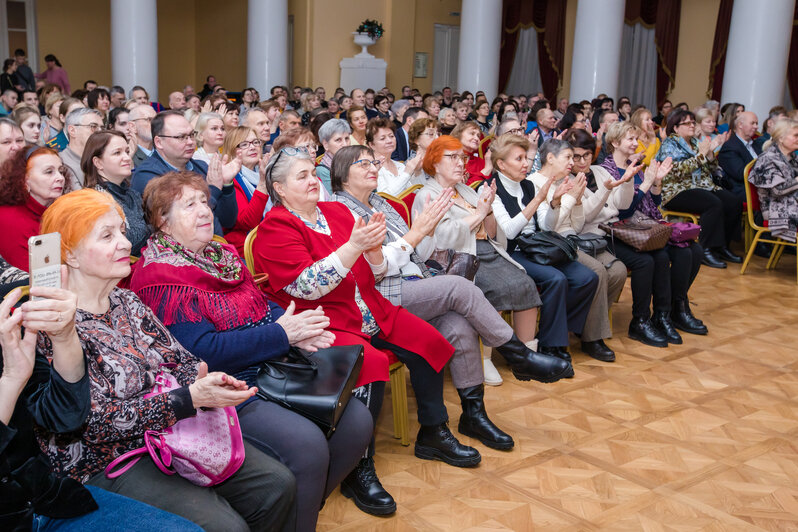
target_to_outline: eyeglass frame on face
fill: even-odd
[[[436,138],[440,136],[440,135],[439,131],[435,130],[430,132],[425,131],[421,133],[421,135]]]
[[[367,170],[368,166],[373,165],[379,172],[382,162],[378,160],[362,159],[358,159],[351,164],[350,167],[357,165],[362,169]]]
[[[457,161],[461,162],[465,166],[469,158],[468,156],[462,153],[452,153],[448,154],[443,154],[442,157],[448,158],[451,162],[456,164]]]
[[[588,160],[592,161],[593,155],[592,153],[588,152],[587,153],[580,155],[578,155],[574,153],[573,157],[573,161],[575,162],[582,161],[588,161]]]
[[[82,127],[86,127],[90,128],[92,133],[103,130],[103,125],[101,124],[94,123],[90,123],[88,124],[74,124],[75,126]]]
[[[524,133],[525,131],[526,130],[522,127],[518,127],[509,130],[505,133],[511,133],[516,135],[520,135]]]
[[[130,121],[137,122],[135,121],[146,120],[144,121],[150,122],[152,121],[152,117],[140,117],[138,118],[137,118],[129,120]]]
[[[697,124],[698,123],[694,120],[690,120],[692,121],[687,121],[681,122],[676,125],[677,127],[682,126],[696,126]]]
[[[181,142],[185,143],[190,140],[193,143],[195,140],[195,133],[192,131],[191,133],[180,135],[166,135],[162,134],[156,135],[158,137],[175,139]]]
[[[236,147],[236,149],[241,149],[245,150],[252,146],[256,148],[261,148],[263,144],[262,140],[256,139],[257,140],[250,141],[246,140],[239,143]]]

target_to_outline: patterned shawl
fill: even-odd
[[[205,320],[211,321],[217,330],[227,330],[257,322],[269,316],[269,307],[264,295],[256,287],[251,276],[232,246],[212,241],[199,253],[192,252],[167,235],[159,232],[150,238],[131,279],[131,289],[152,309],[165,325],[186,322],[196,323]]]
[[[798,161],[793,153],[789,158],[780,151],[778,144],[774,143],[758,157],[748,176],[748,181],[756,187],[763,215],[768,222],[768,227],[773,235],[794,243],[798,229],[798,219],[797,212],[798,200],[796,196],[798,185]]]

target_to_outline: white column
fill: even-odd
[[[158,55],[157,32],[157,0],[111,0],[112,77],[114,85],[121,85],[127,92],[135,85],[140,85],[147,90],[153,103],[158,100]]]
[[[759,0],[735,0],[732,14],[727,48],[722,91],[722,102],[738,102],[745,105],[746,109],[757,114],[762,126],[771,107],[782,104],[792,31],[795,0],[770,0],[766,2]]]
[[[260,93],[268,95],[269,89],[275,85],[287,85],[288,79],[288,44],[287,39],[288,17],[287,0],[248,0],[247,48],[247,80],[248,86],[256,88]]]
[[[462,0],[460,34],[457,91],[462,92],[467,90],[473,92],[482,90],[490,102],[498,93],[498,82],[501,36],[502,0]]]
[[[575,28],[574,47],[570,85],[569,101],[591,100],[601,93],[605,93],[610,97],[617,99],[625,5],[625,0],[578,0]]]

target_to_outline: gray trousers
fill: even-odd
[[[453,275],[440,275],[431,278],[413,281],[403,281],[402,287],[401,305],[410,312],[433,325],[456,349],[449,365],[455,387],[460,389],[478,385],[484,381],[482,358],[479,343],[480,336],[485,346],[494,347],[502,345],[512,338],[513,330],[487,300],[481,290],[465,278]]]
[[[612,254],[606,251],[600,253],[596,259],[580,250],[577,261],[590,269],[598,276],[598,285],[583,328],[582,341],[593,341],[601,339],[610,338],[612,334],[608,313],[611,306],[616,300],[624,286],[627,275],[626,266]]]
[[[140,501],[183,517],[199,525],[208,532],[233,532],[295,530],[295,515],[294,502],[296,486],[294,477],[290,470],[245,441],[246,458],[240,469],[226,481],[214,487],[201,487],[176,474],[171,476],[162,473],[147,455],[122,475],[114,479],[108,479],[102,471],[91,478],[88,484]]]

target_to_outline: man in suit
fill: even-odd
[[[129,112],[129,121],[134,123],[136,130],[137,147],[136,151],[132,156],[134,169],[138,167],[148,158],[153,154],[153,143],[150,124],[152,120],[156,115],[155,109],[148,105],[137,105]]]
[[[539,133],[538,142],[539,148],[546,141],[552,138],[552,137],[559,132],[556,129],[557,119],[553,111],[547,106],[537,111],[536,115],[537,127]]]
[[[209,205],[214,213],[214,232],[219,235],[223,235],[223,228],[231,228],[235,224],[238,213],[234,190],[232,182],[238,171],[228,164],[221,172],[214,172],[208,177],[208,166],[203,162],[192,158],[195,151],[194,131],[191,125],[181,112],[171,110],[158,113],[150,123],[154,149],[152,155],[136,168],[131,181],[131,187],[142,193],[150,180],[172,171],[188,171],[195,172],[210,180],[208,184],[210,191]]]
[[[397,161],[406,161],[410,152],[408,132],[411,125],[416,120],[429,117],[426,111],[419,107],[410,107],[404,112],[402,126],[395,131],[396,143],[396,148],[392,154],[390,159]]]
[[[752,112],[743,112],[734,119],[733,126],[733,133],[720,149],[717,157],[724,174],[723,186],[738,197],[745,199],[744,174],[745,166],[757,157],[761,152],[761,146],[758,150],[753,141],[753,137],[757,130],[758,124],[757,116]]]

